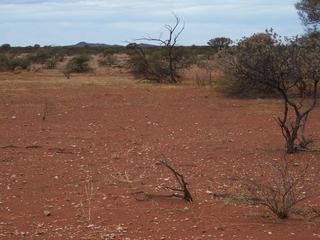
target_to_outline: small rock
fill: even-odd
[[[36,236],[40,236],[45,234],[45,231],[36,231],[35,234]]]
[[[120,225],[119,224],[116,228],[117,231],[120,232],[124,230],[124,228]]]
[[[45,216],[51,216],[51,212],[47,210],[44,210],[43,212]]]

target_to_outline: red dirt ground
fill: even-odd
[[[39,86],[25,82],[13,86],[1,85],[0,126],[0,239],[184,239],[320,239],[320,222],[292,215],[289,220],[279,221],[263,208],[243,205],[214,198],[211,193],[228,189],[230,183],[226,178],[248,171],[257,176],[267,174],[266,169],[260,170],[259,165],[283,157],[283,141],[273,115],[280,113],[280,102],[276,100],[248,100],[228,99],[207,88],[143,86],[133,84],[120,87],[90,84],[73,86],[62,83],[53,85],[43,83]],[[175,185],[174,179],[169,171],[156,165],[163,153],[173,165],[184,174],[196,201],[191,204],[175,199],[143,201],[137,201],[132,193],[143,190],[150,193],[165,192],[163,185]],[[319,187],[320,155],[316,153],[301,153],[290,157],[299,167],[309,160],[312,166],[309,178],[315,189]],[[312,115],[312,133],[315,139],[319,139],[320,121],[318,108]],[[301,208],[320,201],[316,197],[304,203]],[[42,121],[44,109],[48,109],[46,120]]]

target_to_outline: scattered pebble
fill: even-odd
[[[51,212],[47,210],[44,210],[43,212],[45,216],[51,216]]]

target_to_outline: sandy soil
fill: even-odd
[[[1,94],[0,99],[0,239],[194,239],[320,239],[320,222],[292,214],[288,220],[278,220],[264,208],[244,205],[215,198],[212,193],[231,188],[227,177],[236,176],[248,172],[255,176],[269,176],[267,169],[259,166],[281,159],[284,151],[281,134],[273,117],[281,112],[279,100],[250,100],[228,99],[207,88],[140,85],[126,79],[123,84],[109,84],[107,76],[98,80],[92,76],[75,77],[68,81],[64,79],[59,81],[56,75],[40,73],[36,75],[22,74],[1,74],[0,79]],[[172,165],[185,176],[195,200],[192,204],[176,199],[153,199],[149,201],[137,201],[133,193],[140,191],[152,193],[168,193],[164,186],[175,186],[175,179],[169,171],[155,164],[161,159],[161,155],[165,155]],[[308,152],[287,157],[295,164],[298,171],[308,161],[311,165],[307,179],[314,189],[319,189],[320,154]],[[319,145],[320,115],[317,109],[312,116],[309,130]],[[299,205],[299,209],[320,202],[316,196]],[[118,82],[119,76],[111,80]],[[43,121],[44,112],[47,118]]]

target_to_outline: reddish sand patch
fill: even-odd
[[[52,89],[29,88],[22,90],[2,90],[0,110],[0,145],[7,148],[0,148],[0,239],[300,239],[318,239],[320,235],[319,223],[294,216],[283,222],[272,217],[265,209],[225,202],[214,198],[210,193],[229,188],[228,176],[237,175],[249,170],[255,175],[266,174],[258,171],[259,164],[281,158],[283,154],[283,142],[273,117],[280,109],[278,100],[238,100],[225,98],[208,89],[203,88],[131,87],[108,87],[91,85],[74,88],[69,87]],[[193,205],[175,199],[138,202],[131,193],[143,190],[150,193],[165,192],[164,186],[176,184],[169,170],[154,165],[164,153],[172,164],[185,175],[195,199]],[[313,166],[310,176],[315,188],[319,188],[320,155],[315,153],[300,153],[291,158],[302,164],[309,159]],[[319,138],[320,122],[318,109],[313,115],[312,130],[315,139]],[[47,108],[46,121],[42,121],[43,110]]]

